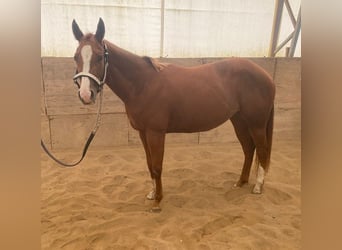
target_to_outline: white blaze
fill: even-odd
[[[82,77],[81,80],[81,84],[79,92],[82,99],[87,103],[91,101],[90,81],[88,77]],[[89,73],[90,67],[90,63],[92,55],[92,50],[90,45],[85,45],[81,50],[81,55],[83,62],[83,67],[82,72]]]

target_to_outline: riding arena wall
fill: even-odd
[[[92,105],[83,105],[77,95],[77,88],[73,83],[72,78],[75,72],[75,65],[72,58],[66,57],[41,57],[42,68],[41,81],[41,137],[50,149],[57,150],[77,149],[81,150],[95,123],[98,104]],[[301,58],[268,58],[248,58],[262,67],[273,77],[276,87],[274,130],[273,140],[297,140],[301,135]],[[105,85],[100,127],[90,148],[103,148],[119,146],[133,146],[141,144],[138,133],[129,125],[123,102]],[[166,144],[191,144],[218,143],[238,143],[231,122],[228,121],[215,129],[205,132],[193,133],[167,134]],[[224,58],[163,58],[159,61],[186,66],[192,66],[216,61]]]

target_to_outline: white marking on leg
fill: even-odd
[[[84,102],[88,103],[92,102],[91,101],[90,81],[88,77],[83,77],[81,78],[81,82],[80,91],[79,89],[80,96],[83,100]],[[81,50],[81,54],[83,62],[83,67],[82,72],[84,72],[89,73],[90,67],[90,63],[92,55],[92,50],[90,45],[85,45]]]
[[[257,194],[261,194],[262,190],[261,191],[262,187],[262,186],[264,182],[265,171],[264,171],[263,167],[259,166],[258,169],[257,177],[255,187],[254,185],[253,193]]]
[[[152,190],[148,193],[146,197],[147,197],[147,199],[151,200],[155,200],[156,192],[156,184],[154,179],[152,179]]]

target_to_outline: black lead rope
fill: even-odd
[[[45,152],[56,162],[63,166],[68,167],[73,167],[77,165],[83,160],[92,141],[100,125],[101,115],[101,111],[103,96],[103,91],[104,90],[100,91],[100,97],[99,104],[98,108],[97,115],[96,123],[94,128],[90,134],[87,140],[82,153],[80,160],[74,163],[65,163],[55,157],[47,148],[42,139],[41,140],[41,145]]]
[[[100,124],[100,118],[102,105],[103,93],[103,86],[105,82],[106,78],[107,71],[108,65],[108,56],[109,56],[106,44],[103,44],[104,48],[104,64],[105,62],[103,80],[101,81],[95,76],[94,75],[87,72],[82,72],[78,73],[76,69],[76,75],[73,78],[75,84],[80,88],[80,86],[78,82],[77,81],[78,78],[83,77],[87,77],[95,81],[98,85],[98,92],[100,92],[100,97],[97,115],[96,123],[94,128],[85,144],[80,160],[74,163],[65,163],[56,158],[47,148],[41,138],[41,145],[45,152],[55,161],[61,165],[67,167],[73,167],[77,165],[83,160],[92,141]]]
[[[68,167],[73,167],[79,164],[84,158],[87,152],[88,148],[96,133],[97,132],[92,131],[84,147],[82,155],[79,161],[78,161],[74,163],[65,163],[56,158],[47,148],[42,140],[41,141],[41,145],[44,150],[50,157],[51,158],[58,163],[63,166]]]

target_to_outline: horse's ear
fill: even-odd
[[[105,26],[103,21],[102,18],[99,18],[99,22],[98,23],[96,32],[95,36],[98,42],[102,43],[103,37],[104,39],[105,30]]]
[[[72,28],[74,36],[75,36],[76,40],[80,41],[80,40],[83,36],[83,34],[75,20],[73,20],[72,24]]]

